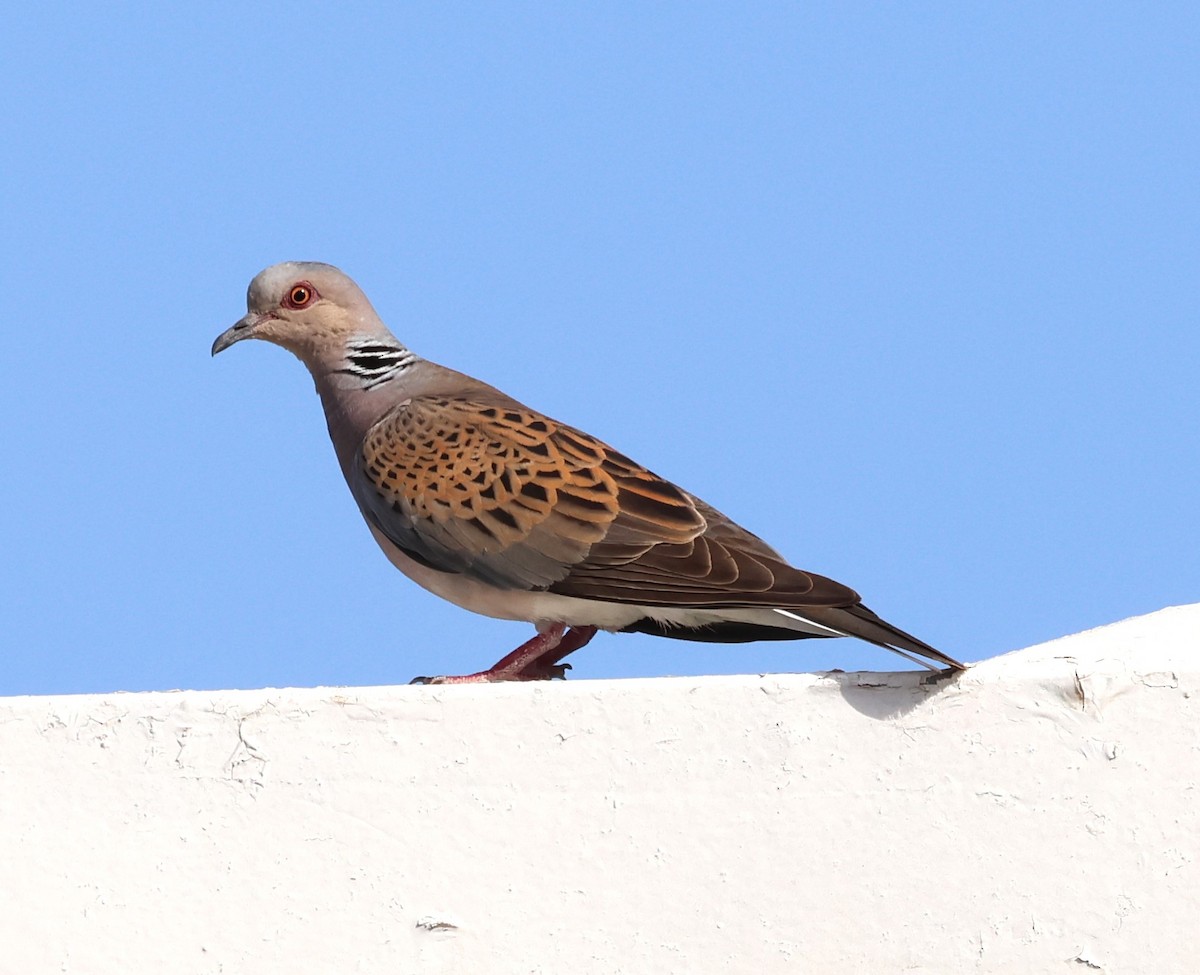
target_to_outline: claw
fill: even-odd
[[[566,672],[572,669],[571,665],[567,663],[559,664],[536,664],[521,672],[515,679],[522,680],[565,680],[567,676]]]

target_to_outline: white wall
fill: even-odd
[[[595,973],[1192,972],[1200,965],[1200,605],[1171,609],[984,662],[954,683],[926,686],[920,674],[785,675],[507,685],[163,693],[0,700],[0,973],[197,972]]]

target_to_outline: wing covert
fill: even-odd
[[[369,430],[361,447],[351,487],[366,517],[390,540],[413,557],[442,571],[461,572],[502,588],[543,589],[564,578],[603,540],[610,547],[609,559],[632,560],[658,544],[683,544],[702,533],[707,523],[688,495],[598,440],[525,408],[445,396],[418,397],[390,411]]]

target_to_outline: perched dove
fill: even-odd
[[[538,634],[487,670],[465,676],[418,678],[420,682],[447,683],[546,679],[565,675],[564,657],[586,644],[599,629],[720,643],[855,635],[931,668],[963,669],[963,664],[886,622],[862,605],[856,592],[830,579],[796,569],[771,547],[708,505],[588,434],[544,416],[483,382],[420,358],[393,337],[355,282],[331,265],[283,262],[259,273],[249,285],[246,316],[216,338],[213,355],[246,338],[265,339],[291,351],[308,367],[315,381],[342,472],[373,536],[393,564],[418,584],[459,606],[492,617],[533,622]]]

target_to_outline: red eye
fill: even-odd
[[[316,290],[306,282],[300,282],[293,285],[289,290],[283,302],[286,307],[297,309],[304,308],[313,302],[318,296]]]

